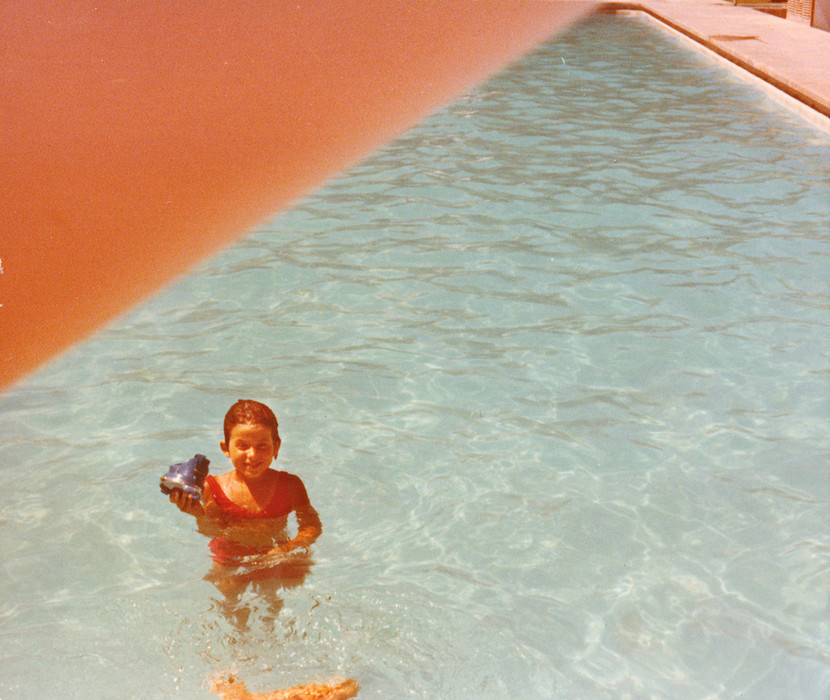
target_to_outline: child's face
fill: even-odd
[[[244,479],[256,479],[264,475],[278,454],[280,446],[279,439],[275,444],[270,428],[261,425],[249,424],[239,424],[232,428],[228,442],[221,442],[220,446],[223,452],[230,460],[237,473]]]

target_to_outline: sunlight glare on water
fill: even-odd
[[[727,73],[634,19],[597,18],[575,29],[458,102],[2,397],[0,484],[3,488],[0,629],[1,698],[207,698],[206,678],[231,667],[256,691],[343,675],[360,680],[360,698],[816,698],[830,694],[828,411],[830,140]],[[158,492],[158,477],[173,463],[204,452],[217,472],[227,465],[218,448],[223,413],[238,397],[263,399],[277,410],[283,439],[280,467],[301,475],[324,523],[313,574],[302,588],[285,592],[285,607],[275,622],[256,611],[248,634],[232,629],[217,610],[204,539]]]

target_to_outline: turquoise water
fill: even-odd
[[[233,667],[254,691],[349,675],[363,684],[359,698],[815,698],[830,695],[830,500],[828,416],[830,140],[727,73],[634,19],[600,18],[581,26],[461,100],[42,371],[0,399],[0,698],[207,698],[206,678]],[[255,608],[247,634],[234,629],[216,609],[204,537],[158,493],[158,478],[168,465],[202,452],[224,471],[218,444],[224,410],[241,396],[266,400],[278,412],[283,436],[280,467],[301,475],[324,523],[313,573],[302,588],[286,592],[284,609],[273,624]]]

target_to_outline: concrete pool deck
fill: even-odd
[[[830,33],[799,22],[778,17],[744,6],[734,6],[730,0],[609,0],[600,4],[598,12],[638,11],[649,15],[668,27],[765,82],[808,108],[820,122],[830,123]]]

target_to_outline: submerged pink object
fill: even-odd
[[[6,387],[308,191],[590,10],[591,3],[535,0],[359,0],[231,2],[227,0],[179,0],[174,3],[97,3],[86,0],[30,0],[0,4],[2,70],[0,74],[0,198],[0,388]]]

